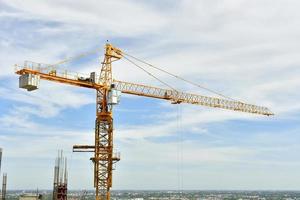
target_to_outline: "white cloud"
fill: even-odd
[[[187,130],[188,133],[192,132],[198,134],[206,134],[205,129],[199,129],[199,127],[213,123],[220,123],[232,120],[257,121],[258,123],[260,122],[272,120],[272,117],[261,116],[252,114],[242,113],[237,113],[232,111],[220,110],[212,108],[203,108],[193,105],[181,105],[178,109],[172,104],[173,108],[171,111],[159,113],[153,116],[148,114],[140,117],[145,117],[145,120],[150,120],[149,124],[136,125],[118,126],[117,131],[118,133],[116,139],[124,140],[137,139],[141,139],[149,137],[154,137],[171,136],[178,133],[180,131]]]
[[[75,89],[69,86],[65,86],[60,84],[42,82],[40,86],[41,88],[35,91],[31,92],[17,88],[0,88],[0,95],[3,99],[7,99],[27,105],[23,106],[16,106],[14,109],[15,113],[32,114],[41,117],[45,118],[57,116],[61,110],[68,108],[79,108],[85,105],[91,104],[95,102],[94,98],[88,93],[83,93],[84,90],[80,89]]]
[[[203,1],[196,3],[192,1],[182,1],[173,9],[168,10],[167,15],[141,4],[136,4],[132,2],[112,3],[103,2],[101,6],[94,6],[99,3],[93,0],[89,4],[75,3],[71,6],[64,1],[57,10],[57,2],[29,2],[9,1],[5,3],[20,11],[15,11],[27,16],[35,16],[36,19],[44,21],[59,21],[63,25],[56,27],[38,27],[36,31],[42,31],[41,37],[47,37],[42,33],[53,28],[54,32],[60,27],[77,27],[82,29],[82,25],[90,27],[97,19],[102,31],[110,28],[122,33],[127,32],[118,26],[108,26],[98,15],[111,16],[107,13],[112,8],[118,10],[117,14],[105,19],[109,22],[115,22],[119,15],[131,18],[127,13],[142,13],[143,17],[135,17],[136,20],[128,20],[132,23],[140,23],[138,24],[117,23],[129,27],[130,39],[135,37],[131,34],[143,35],[148,31],[153,35],[159,35],[159,39],[146,45],[131,46],[131,51],[141,55],[146,58],[150,56],[150,61],[154,63],[161,63],[169,71],[186,77],[191,80],[202,83],[207,86],[220,91],[238,99],[260,104],[272,105],[274,107],[283,106],[282,102],[270,102],[267,96],[257,90],[261,85],[275,83],[283,75],[289,72],[299,61],[294,37],[299,31],[295,25],[298,20],[290,20],[295,13],[294,7],[289,5],[274,4],[266,15],[263,8],[268,7],[268,3],[264,2],[257,4],[244,1],[226,3],[218,1],[211,3]],[[32,59],[37,58],[42,62],[52,61],[63,53],[70,55],[73,51],[70,45],[75,44],[76,47],[84,41],[77,43],[66,40],[66,45],[59,39],[53,39],[52,43],[48,42],[35,51],[34,55],[25,55]],[[143,72],[131,70],[128,64],[121,63],[115,66],[115,74],[117,78],[138,82],[136,77],[140,77],[140,81],[150,84],[155,82],[152,78],[142,75]],[[155,23],[156,29],[151,29],[144,28],[144,32],[141,33],[132,28],[144,24],[150,25]],[[84,67],[79,70],[84,72],[95,71],[97,67],[95,62],[94,67]],[[177,84],[166,76],[162,76],[163,79],[170,80],[174,85],[185,88],[183,84]],[[294,12],[284,12],[278,17],[277,11],[290,9]],[[63,35],[70,33],[69,28],[62,30]],[[4,73],[12,72],[14,70],[4,67]],[[159,20],[155,20],[152,16],[163,18],[163,23]],[[10,62],[11,65],[17,56],[25,58],[16,54]],[[172,48],[177,44],[187,48]],[[286,107],[278,111],[287,111],[292,110]],[[251,8],[244,12],[242,8],[246,6]],[[94,32],[89,38],[95,37],[98,32]],[[271,73],[274,68],[281,73]],[[253,101],[260,95],[260,101]],[[147,12],[137,12],[137,10],[147,10]],[[150,55],[157,51],[156,57]],[[49,49],[58,49],[55,53]],[[55,40],[61,44],[57,47]],[[60,12],[60,9],[65,9],[65,12]],[[55,13],[56,19],[51,18]],[[287,76],[282,81],[288,80]],[[249,95],[255,92],[255,96]],[[278,27],[277,23],[283,25]],[[7,61],[4,65],[9,65]]]
[[[28,60],[49,63],[53,63],[66,57],[72,56],[103,44],[107,38],[130,53],[172,72],[240,100],[255,104],[269,106],[276,114],[274,118],[269,118],[194,106],[182,105],[180,125],[182,129],[189,129],[203,137],[213,137],[209,131],[209,125],[213,123],[222,123],[231,120],[254,121],[258,123],[270,120],[276,126],[276,119],[290,119],[298,117],[300,95],[296,92],[300,85],[298,66],[300,62],[298,54],[300,23],[298,9],[300,5],[298,1],[249,1],[243,0],[215,1],[205,1],[187,0],[172,2],[172,6],[167,9],[159,5],[153,7],[144,2],[128,1],[90,1],[86,2],[72,1],[36,1],[4,0],[2,3],[11,9],[0,10],[0,19],[3,24],[0,41],[0,81],[4,83],[11,77],[15,77],[13,65]],[[40,144],[40,138],[31,140],[25,139],[23,156],[40,152],[50,155],[53,150],[61,147],[57,141],[69,147],[77,138],[83,142],[91,142],[92,137],[87,138],[76,131],[67,132],[38,124],[32,121],[32,116],[44,118],[55,117],[66,109],[78,108],[94,103],[94,96],[82,90],[50,83],[42,82],[41,89],[33,93],[18,90],[16,84],[11,87],[0,88],[0,98],[19,103],[7,113],[3,113],[0,118],[1,126],[15,130],[24,128],[33,130],[37,136],[39,130],[45,130],[46,134],[55,131],[54,136],[45,138]],[[242,147],[237,144],[221,146],[198,146],[185,141],[184,155],[188,165],[200,167],[199,163],[209,166],[214,165],[214,170],[225,171],[232,175],[238,175],[231,185],[240,185],[239,180],[248,188],[258,187],[259,179],[250,178],[264,166],[285,164],[293,173],[297,171],[292,167],[299,166],[298,159],[282,159],[295,154],[294,140],[286,140],[287,151],[282,150],[278,141],[283,141],[285,136],[296,137],[287,133],[273,136],[271,129],[268,135],[258,131],[254,133],[257,137],[250,140],[256,147]],[[129,126],[117,125],[116,140],[120,145],[124,161],[118,168],[124,176],[117,171],[117,177],[128,183],[130,172],[121,170],[137,161],[144,165],[151,165],[154,161],[147,158],[156,158],[157,163],[175,164],[177,150],[173,143],[162,145],[151,142],[144,138],[152,137],[173,136],[178,131],[177,118],[178,112],[174,109],[163,114],[152,112],[158,121],[140,126],[133,124]],[[127,63],[121,61],[114,63],[114,74],[117,79],[152,85],[160,85],[139,70],[135,70]],[[197,185],[197,180],[205,180],[212,185],[218,181],[218,177],[233,178],[206,169],[186,171],[188,177],[196,177],[191,183]],[[97,60],[71,66],[67,68],[86,73],[100,69]],[[158,166],[149,176],[137,166],[134,171],[141,179],[157,177],[158,171],[163,180],[173,181],[169,172],[164,177]],[[183,90],[203,94],[207,93],[161,74],[162,79]],[[0,134],[0,142],[18,144],[22,139],[18,138],[13,143],[8,136]],[[291,174],[285,174],[290,185],[285,188],[294,188],[297,182]],[[286,153],[275,162],[271,156],[282,151]],[[272,173],[261,173],[261,177],[272,180]],[[235,173],[232,169],[238,166],[246,171]],[[10,148],[12,157],[18,154],[18,149]],[[271,148],[273,143],[267,142],[276,137],[276,148]],[[160,109],[169,108],[168,103],[162,103]],[[253,169],[245,169],[242,165],[251,165]],[[138,181],[129,184],[133,187],[137,186]],[[278,172],[271,167],[274,176]],[[21,125],[14,125],[15,121],[19,121]],[[198,184],[205,189],[205,184]],[[263,154],[265,158],[258,157]],[[208,128],[202,128],[205,124]]]
[[[155,31],[162,27],[165,23],[165,18],[163,14],[155,10],[150,10],[146,8],[141,4],[139,5],[130,1],[121,1],[123,2],[115,1],[101,1],[91,0],[88,5],[84,2],[64,1],[66,2],[56,1],[46,1],[42,2],[30,1],[25,2],[17,0],[13,1],[4,1],[7,5],[11,6],[20,11],[23,15],[30,16],[34,19],[49,21],[55,21],[67,24],[72,25],[82,32],[89,31],[97,31],[97,33],[103,32],[102,35],[108,33],[114,35],[122,36],[145,33],[148,31]]]

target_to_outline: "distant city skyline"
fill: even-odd
[[[235,199],[244,199],[242,198],[251,199],[258,199],[263,200],[280,199],[284,200],[299,199],[300,197],[300,192],[292,191],[143,191],[130,190],[126,191],[112,191],[112,199],[132,200],[149,199],[185,199],[212,200]],[[69,191],[69,199],[78,198],[84,195],[85,199],[94,199],[94,195],[91,191],[80,190],[78,191]],[[19,196],[22,192],[15,191],[11,191],[8,196],[8,200],[13,199]],[[50,191],[39,191],[45,199],[51,198],[52,192]],[[29,191],[32,192],[38,192],[36,191]]]
[[[127,52],[173,73],[238,100],[269,107],[276,115],[271,117],[252,115],[192,105],[175,105],[160,100],[122,95],[120,104],[114,108],[114,144],[121,157],[113,173],[113,189],[149,189],[160,190],[164,189],[239,190],[300,190],[300,122],[300,95],[297,91],[300,86],[299,50],[300,18],[300,1],[234,0],[223,1],[213,0],[139,1],[135,0],[113,1],[69,1],[1,0],[0,6],[0,146],[3,150],[1,173],[8,173],[8,189],[51,189],[53,184],[53,169],[58,149],[63,149],[68,159],[69,189],[93,189],[93,165],[90,159],[91,153],[72,153],[73,144],[93,144],[95,115],[95,91],[41,81],[39,89],[30,93],[18,88],[18,77],[14,72],[14,64],[22,64],[26,60],[44,63],[53,63],[98,48],[99,53],[59,66],[64,69],[86,74],[100,70],[106,40]],[[123,60],[113,63],[113,74],[116,79],[162,87],[164,85]],[[208,92],[184,83],[163,74],[153,71],[159,77],[179,90],[199,94],[215,96]]]

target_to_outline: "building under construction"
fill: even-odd
[[[67,162],[67,158],[63,156],[63,150],[59,151],[58,156],[55,161],[54,174],[53,196],[53,200],[67,200],[67,185],[68,179]]]
[[[5,172],[3,175],[2,190],[2,200],[6,200],[6,194],[7,180],[7,175]]]
[[[7,175],[5,172],[3,175],[2,188],[1,195],[1,199],[4,200],[6,199],[6,195],[7,179]],[[0,175],[1,173],[2,157],[2,148],[0,148]]]
[[[2,156],[2,148],[0,148],[0,173],[1,175],[1,170]]]

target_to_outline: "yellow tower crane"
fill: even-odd
[[[114,105],[118,104],[120,95],[122,93],[147,97],[167,100],[174,104],[184,103],[193,104],[217,108],[221,108],[235,111],[265,115],[274,115],[269,109],[265,107],[248,104],[238,101],[232,99],[211,97],[176,91],[174,88],[166,89],[145,85],[114,80],[112,76],[112,62],[124,58],[149,74],[161,82],[168,86],[168,84],[160,80],[128,58],[130,57],[137,60],[187,82],[194,84],[190,81],[179,77],[164,70],[158,68],[134,57],[113,46],[110,44],[106,44],[105,49],[104,61],[102,63],[101,73],[98,77],[95,72],[91,73],[89,77],[83,76],[77,73],[73,73],[59,70],[55,65],[49,65],[25,61],[23,66],[16,65],[16,74],[20,75],[19,80],[20,87],[31,91],[38,88],[40,79],[62,83],[96,90],[96,110],[95,133],[95,141],[94,145],[73,145],[73,151],[78,152],[94,152],[94,157],[91,158],[94,164],[94,186],[96,190],[96,200],[110,200],[110,190],[112,186],[112,176],[113,164],[121,159],[119,155],[113,151],[113,115],[112,110]],[[69,61],[69,59],[58,63],[59,64]],[[84,53],[78,57],[84,56]],[[218,94],[224,97],[224,95]]]

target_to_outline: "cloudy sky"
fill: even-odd
[[[62,65],[65,69],[85,73],[100,70],[100,63],[103,58],[103,46],[107,40],[127,52],[164,69],[232,97],[246,102],[269,107],[276,114],[273,118],[190,105],[172,105],[167,102],[146,98],[123,95],[120,104],[114,108],[115,130],[115,147],[122,155],[114,173],[113,189],[284,189],[300,190],[300,127],[299,123],[300,109],[300,58],[299,53],[300,39],[300,2],[296,0],[209,0],[192,0],[140,1],[136,0],[108,1],[91,0],[87,1],[59,0],[44,1],[0,0],[0,145],[4,150],[2,172],[8,172],[8,189],[52,188],[54,160],[58,149],[63,149],[69,160],[69,189],[92,189],[93,166],[89,159],[91,154],[72,153],[72,144],[92,144],[95,115],[95,91],[42,81],[39,90],[30,93],[18,88],[18,76],[14,74],[14,64],[21,64],[26,60],[47,63],[55,63],[65,58],[98,48],[99,52],[83,59]],[[154,79],[124,60],[114,63],[113,70],[115,79],[158,86],[163,86]],[[214,95],[160,73],[155,74],[180,90],[199,94]]]

